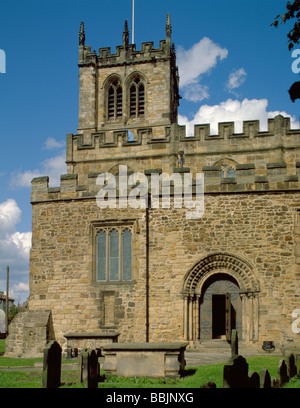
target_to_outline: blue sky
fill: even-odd
[[[48,175],[52,186],[59,185],[59,175],[65,173],[65,141],[67,133],[77,133],[78,116],[78,33],[81,20],[85,22],[86,44],[95,49],[110,46],[114,53],[116,45],[121,45],[124,22],[127,18],[130,31],[132,26],[132,0],[46,0],[8,1],[2,0],[0,20],[0,48],[6,55],[6,73],[0,73],[0,135],[1,139],[0,162],[0,290],[5,291],[6,265],[10,266],[10,294],[18,301],[25,301],[28,295],[29,269],[29,255],[31,232],[30,180],[37,175]],[[153,41],[155,47],[159,47],[159,41],[165,38],[165,26],[167,13],[171,14],[172,36],[177,52],[177,60],[181,82],[180,93],[182,97],[179,110],[179,122],[187,126],[188,132],[192,132],[193,123],[211,123],[213,133],[217,122],[236,120],[236,131],[240,130],[241,120],[261,119],[261,131],[265,129],[268,118],[280,113],[290,116],[293,127],[299,127],[299,100],[294,103],[290,101],[287,90],[300,77],[291,70],[293,59],[288,48],[286,35],[290,25],[280,25],[278,29],[270,26],[277,14],[285,12],[286,0],[220,0],[210,1],[188,0],[184,1],[170,0],[148,2],[135,0],[135,42],[138,50],[142,42]]]

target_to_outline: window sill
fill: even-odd
[[[129,285],[136,284],[136,280],[133,280],[129,281],[94,281],[94,284],[99,285],[106,285],[108,286],[113,285],[111,286],[118,285]]]

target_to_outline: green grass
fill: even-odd
[[[102,381],[98,383],[98,388],[198,388],[202,385],[208,382],[214,382],[218,388],[222,388],[223,382],[223,371],[224,363],[193,367],[186,367],[185,372],[183,377],[178,379],[138,377],[134,378],[128,378],[113,376],[105,376],[105,372],[102,369],[100,373]],[[41,367],[37,367],[33,370],[24,371],[19,367],[34,367],[35,363],[44,361],[42,358],[31,359],[15,358],[9,358],[3,357],[5,349],[5,340],[0,340],[0,366],[5,367],[16,367],[13,371],[0,371],[0,388],[42,388],[42,374]],[[249,366],[249,371],[254,371],[258,372],[264,368],[268,368],[271,378],[277,377],[277,371],[279,362],[282,357],[269,355],[270,356],[254,356],[246,358]],[[62,370],[61,376],[62,388],[82,388],[82,384],[77,384],[77,370],[72,370],[68,371]],[[300,379],[292,378],[284,388],[300,388]],[[62,364],[71,362],[63,359]]]

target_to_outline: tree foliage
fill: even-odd
[[[300,43],[300,0],[295,0],[291,2],[289,1],[288,0],[286,8],[287,10],[285,14],[281,15],[279,14],[271,25],[276,27],[277,28],[279,24],[279,23],[284,24],[288,21],[295,19],[297,20],[294,24],[293,28],[289,31],[287,35],[288,39],[288,47],[290,51],[294,46],[295,45]]]

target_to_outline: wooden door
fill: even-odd
[[[226,336],[226,340],[229,341],[231,340],[231,329],[232,325],[231,312],[231,297],[230,293],[226,293],[225,296],[225,324]]]

